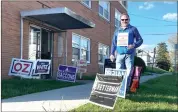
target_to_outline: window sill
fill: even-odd
[[[110,20],[109,20],[99,13],[98,13],[100,17],[106,21],[110,24]]]
[[[86,4],[80,1],[79,1],[81,4],[90,10],[92,10],[91,7],[91,6],[86,5]]]
[[[102,63],[98,62],[99,65],[104,65],[104,63]]]

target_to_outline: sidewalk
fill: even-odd
[[[43,92],[35,93],[27,95],[20,96],[2,100],[2,111],[44,111],[42,112],[49,111],[68,111],[72,109],[76,108],[87,103],[88,101],[93,84],[93,82],[88,82],[87,84],[76,86],[59,89],[52,90]],[[145,82],[150,79],[164,75],[168,75],[168,73],[164,73],[166,74],[163,74],[144,76],[141,77],[140,80],[141,83]]]

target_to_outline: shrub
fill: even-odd
[[[157,63],[157,67],[158,67],[164,70],[168,71],[170,67],[170,63],[166,61],[160,61],[158,62]]]
[[[142,72],[143,74],[146,70],[146,65],[143,59],[139,57],[135,56],[134,59],[134,66],[138,66],[142,67],[141,73]]]

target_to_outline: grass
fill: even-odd
[[[167,112],[172,111],[170,112],[177,111],[178,109],[178,99],[177,95],[178,95],[177,91],[178,87],[177,80],[178,75],[168,75],[166,76],[162,76],[146,82],[141,84],[139,89],[138,89],[136,93],[134,93],[127,95],[126,99],[118,98],[117,102],[115,106],[114,110],[112,110],[97,106],[90,103],[87,104],[80,107],[76,109],[72,110],[72,112],[76,111],[79,112],[85,111],[90,112],[98,112],[96,111],[105,112],[117,112],[121,111],[126,112],[136,112],[140,111],[145,112],[163,112],[161,111]]]
[[[24,79],[12,78],[14,79],[10,79],[2,80],[1,85],[2,83],[1,90],[1,97],[2,99],[18,96],[32,93],[44,91],[55,89],[62,88],[70,86],[73,86],[81,84],[81,83],[64,82],[60,81],[52,80],[45,80],[29,79]]]
[[[143,75],[151,75],[153,73],[161,74],[164,73],[168,72],[168,71],[158,68],[153,67],[153,69],[152,71],[152,67],[146,66],[146,70]]]

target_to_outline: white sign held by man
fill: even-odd
[[[128,46],[128,33],[118,33],[118,35],[117,46]]]

